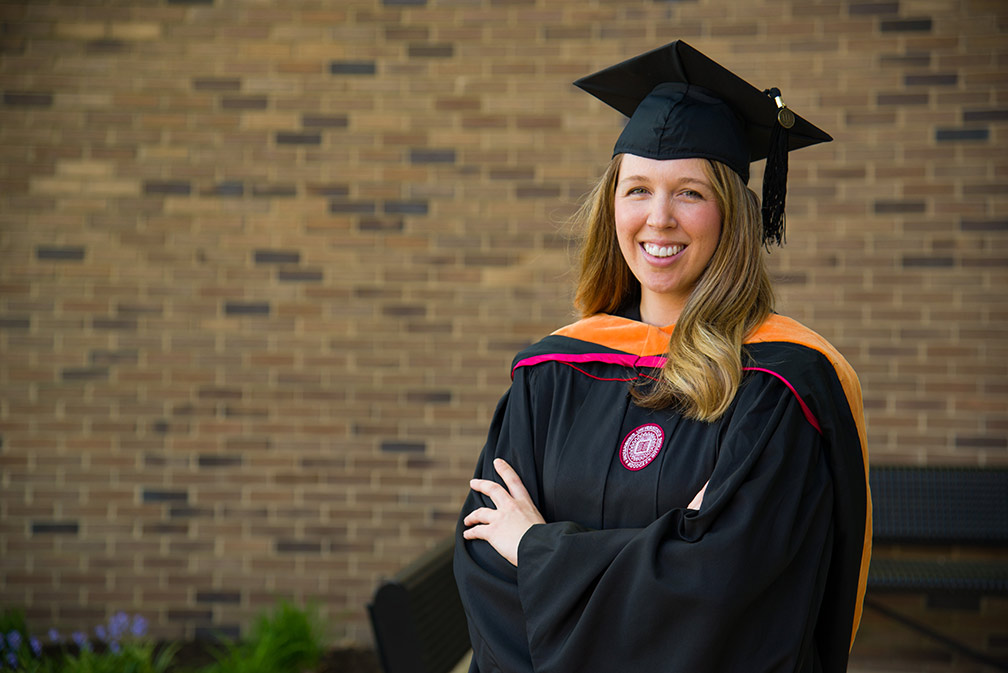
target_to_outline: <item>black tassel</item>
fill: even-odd
[[[779,246],[785,241],[785,209],[788,163],[789,128],[794,125],[794,115],[781,102],[779,89],[771,89],[765,92],[776,100],[778,108],[777,122],[772,127],[763,180],[762,214],[763,218],[763,243],[768,249],[772,241]]]

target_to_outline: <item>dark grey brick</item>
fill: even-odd
[[[86,50],[88,54],[96,55],[103,54],[111,54],[125,52],[129,50],[129,45],[125,42],[121,40],[107,38],[88,41],[86,44]]]
[[[137,330],[137,325],[136,319],[132,318],[108,317],[93,317],[91,320],[91,325],[93,329],[117,330]]]
[[[859,2],[851,3],[848,9],[849,15],[872,15],[897,14],[899,10],[899,2],[894,1],[892,2]]]
[[[376,209],[375,203],[366,201],[357,201],[331,200],[329,206],[330,213],[353,214],[373,214]]]
[[[904,83],[908,86],[955,86],[959,81],[957,73],[945,73],[943,74],[915,74],[905,76]]]
[[[196,591],[196,603],[214,603],[237,604],[241,602],[241,591],[235,591],[227,592],[221,591]]]
[[[52,93],[46,92],[5,91],[2,99],[4,105],[15,107],[52,107],[54,97]]]
[[[403,214],[424,215],[428,214],[429,206],[427,201],[386,201],[384,205],[384,212],[387,214]]]
[[[963,122],[969,122],[1008,121],[1008,109],[989,109],[987,110],[966,110],[963,114]]]
[[[188,493],[184,490],[170,490],[150,489],[144,488],[142,494],[142,501],[145,503],[170,502],[188,502]]]
[[[134,363],[138,362],[139,354],[136,349],[114,350],[97,349],[89,352],[89,360],[92,365],[113,365],[123,363]]]
[[[302,125],[307,128],[344,128],[348,126],[348,117],[345,115],[318,115],[306,114],[302,116]]]
[[[60,371],[60,379],[64,381],[78,381],[101,380],[107,380],[109,376],[109,371],[107,367],[70,367],[64,368]]]
[[[912,53],[883,55],[881,58],[881,64],[885,66],[889,65],[903,67],[928,67],[931,62],[931,56],[930,52],[910,52]]]
[[[358,226],[359,231],[366,232],[397,232],[404,230],[404,224],[403,220],[399,219],[371,218],[362,218]]]
[[[937,142],[976,141],[986,141],[990,138],[989,129],[985,128],[977,129],[937,129],[935,135]]]
[[[454,163],[456,160],[456,153],[454,149],[415,148],[410,150],[409,155],[410,162],[415,164],[434,163]]]
[[[275,551],[279,553],[321,553],[321,546],[320,542],[314,541],[304,541],[285,539],[280,539],[275,541]]]
[[[0,329],[30,329],[31,325],[31,321],[30,318],[18,317],[0,317]]]
[[[226,301],[224,305],[224,311],[225,315],[269,315],[271,311],[270,303],[266,302],[248,302]]]
[[[321,134],[314,132],[277,132],[275,137],[278,144],[299,145],[321,145]]]
[[[381,451],[391,453],[422,453],[426,452],[426,443],[419,441],[385,440],[381,444]]]
[[[308,193],[314,195],[332,197],[346,197],[349,193],[349,187],[344,184],[315,184],[306,186]]]
[[[260,198],[288,198],[297,196],[297,187],[293,184],[261,184],[259,185],[254,185],[252,189],[252,196]]]
[[[376,74],[376,63],[373,61],[335,61],[330,63],[330,73],[337,75],[372,75]]]
[[[224,181],[213,186],[206,194],[226,197],[239,197],[244,195],[245,189],[242,181]]]
[[[222,624],[224,625],[206,626],[197,626],[194,630],[194,638],[196,641],[219,642],[222,637],[233,642],[239,640],[242,635],[240,625],[234,624]]]
[[[84,259],[85,253],[85,248],[81,246],[38,246],[36,249],[36,258],[40,260],[79,261]]]
[[[192,88],[199,91],[237,91],[241,89],[241,80],[237,78],[207,77],[197,77],[192,80]]]
[[[32,535],[79,535],[79,523],[75,521],[36,521],[31,524],[31,531]]]
[[[415,391],[407,393],[407,400],[409,403],[430,404],[447,404],[451,402],[453,397],[451,391]]]
[[[300,252],[295,250],[283,250],[259,249],[254,252],[254,260],[256,264],[300,263]]]
[[[880,29],[883,33],[894,32],[930,32],[932,29],[932,19],[928,18],[916,18],[914,19],[896,19],[882,20],[880,24]]]
[[[243,464],[245,458],[241,455],[229,454],[203,454],[198,457],[198,467],[226,467],[239,466]]]
[[[1008,220],[962,220],[960,223],[960,230],[964,231],[979,232],[991,231],[996,232],[1001,232],[1008,231]]]
[[[904,255],[902,259],[902,265],[906,268],[949,268],[955,266],[955,260],[950,256],[936,257]]]
[[[163,181],[159,180],[146,180],[143,185],[143,193],[150,195],[189,195],[192,190],[190,181],[172,180]]]
[[[454,45],[450,44],[413,44],[408,47],[407,53],[410,58],[450,58],[454,56]]]

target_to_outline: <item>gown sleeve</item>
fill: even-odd
[[[473,671],[560,673],[616,671],[724,672],[845,670],[846,661],[827,666],[816,649],[815,627],[829,569],[833,539],[832,482],[821,435],[809,422],[798,400],[778,381],[766,376],[741,387],[730,412],[719,421],[719,451],[701,509],[672,508],[646,527],[591,530],[572,522],[552,522],[532,527],[520,541],[517,570],[485,543],[462,542],[460,523],[455,563],[457,579],[468,613],[474,648]],[[538,431],[526,388],[514,386],[498,410],[476,474],[493,478],[492,459],[501,455],[513,465],[535,500],[539,489],[534,444]],[[463,513],[491,502],[471,492]]]
[[[517,570],[484,540],[464,540],[462,521],[467,514],[481,507],[494,507],[493,502],[483,494],[470,490],[457,525],[454,561],[454,573],[462,602],[465,607],[473,650],[470,673],[523,673],[533,671],[528,644],[525,618],[517,589]],[[510,389],[499,402],[490,426],[487,443],[476,465],[475,478],[501,481],[492,464],[495,458],[504,458],[514,467],[537,506],[541,510],[541,498],[533,447],[543,445],[537,434],[536,417],[529,379],[532,371],[520,369],[516,373]],[[539,414],[540,425],[544,425],[545,419]]]

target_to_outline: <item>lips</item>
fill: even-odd
[[[686,246],[681,244],[663,245],[659,245],[654,243],[646,242],[641,245],[645,252],[650,255],[657,258],[669,258],[675,256],[684,250]]]

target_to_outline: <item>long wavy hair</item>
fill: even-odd
[[[762,224],[758,197],[733,170],[716,161],[705,161],[705,169],[722,216],[721,238],[710,261],[698,280],[677,321],[671,337],[667,362],[656,382],[632,389],[636,404],[649,408],[675,407],[688,417],[706,422],[717,420],[730,406],[742,378],[741,348],[744,338],[773,312],[774,295],[762,252]],[[572,220],[582,232],[579,279],[574,304],[583,316],[613,312],[640,298],[640,283],[632,273],[621,252],[615,228],[614,202],[622,155],[615,156]]]

